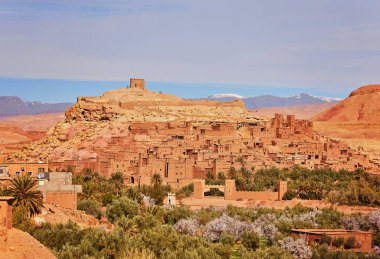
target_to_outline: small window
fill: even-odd
[[[34,174],[32,172],[28,172],[28,175],[31,176]]]
[[[23,167],[22,166],[21,171],[25,171],[25,168]]]
[[[19,175],[20,175],[20,172],[17,172],[14,174]]]

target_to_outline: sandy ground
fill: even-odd
[[[0,252],[0,259],[45,259],[56,258],[50,251],[39,242],[27,233],[14,228],[8,231],[8,247],[7,252]]]
[[[330,122],[314,121],[314,130],[322,135],[328,136],[332,138],[340,140],[347,143],[350,146],[356,148],[361,148],[365,151],[373,154],[379,157],[380,153],[380,124],[358,123],[342,123]]]
[[[225,200],[221,197],[213,198],[198,199],[188,198],[181,200],[182,204],[190,207],[191,209],[196,210],[203,208],[216,207],[225,207],[231,205],[237,207],[253,208],[262,207],[266,207],[278,209],[284,209],[287,207],[293,207],[298,204],[302,204],[303,206],[315,208],[327,208],[332,207],[337,209],[337,210],[347,214],[360,212],[363,213],[367,213],[373,211],[380,211],[380,208],[369,207],[361,206],[342,206],[332,205],[326,201],[314,200],[304,200],[296,199],[288,201],[274,201],[252,200],[243,200],[239,201],[229,200]]]
[[[53,126],[59,122],[65,119],[65,117],[64,113],[53,113],[51,114],[26,115],[23,115],[4,118],[0,119],[0,123],[2,123],[16,126],[26,131],[46,131]]]
[[[62,208],[52,205],[48,204],[44,204],[44,208],[42,209],[42,213],[36,216],[35,219],[36,223],[42,220],[42,222],[48,222],[52,224],[57,224],[62,223],[64,224],[70,221],[76,222],[81,228],[96,227],[96,226],[101,227],[107,229],[112,229],[112,224],[108,222],[105,218],[101,220],[98,220],[94,217],[85,213],[84,211],[74,211],[67,209]]]

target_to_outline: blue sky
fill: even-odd
[[[215,93],[235,93],[247,96],[270,94],[286,96],[303,92],[334,97],[345,97],[352,90],[364,84],[380,83],[380,28],[380,1],[328,0],[268,0],[264,1],[252,0],[81,0],[72,1],[41,0],[0,0],[0,95],[18,95],[28,100],[57,101],[72,101],[77,95],[96,95],[108,89],[123,86],[130,76],[146,78],[149,88],[179,95],[186,98],[202,97]]]

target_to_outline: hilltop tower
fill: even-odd
[[[144,79],[140,79],[132,78],[130,80],[130,88],[139,88],[143,90],[145,89],[145,84]]]

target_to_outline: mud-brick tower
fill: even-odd
[[[284,195],[287,191],[287,181],[279,181],[277,184],[278,200],[282,200]]]
[[[140,79],[132,78],[130,80],[130,88],[138,88],[144,90],[145,88],[145,84],[144,79]]]

